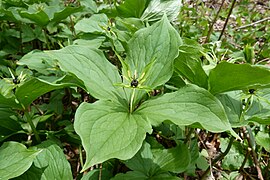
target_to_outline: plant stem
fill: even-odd
[[[225,1],[226,0],[222,0],[221,4],[215,17],[214,18],[214,19],[211,24],[209,28],[207,36],[205,40],[205,44],[206,43],[209,41],[211,33],[212,33],[213,27],[218,17],[223,5]]]
[[[99,169],[99,180],[102,180],[102,164],[101,162]]]
[[[32,132],[33,132],[38,143],[41,143],[41,140],[37,131],[34,124],[33,125],[32,118],[30,116],[29,112],[26,110],[24,113],[25,116],[27,121],[29,124],[32,130]]]
[[[74,23],[71,16],[69,16],[70,21],[71,25],[71,26],[70,28],[72,33],[73,35],[75,39],[77,35],[74,27]]]
[[[243,127],[244,135],[245,133],[245,138],[247,139],[249,147],[251,148],[251,154],[253,158],[254,163],[258,173],[258,177],[260,180],[264,180],[264,178],[263,178],[261,170],[258,159],[257,160],[257,155],[254,149],[253,148],[252,142],[250,138],[251,134],[252,135],[250,131],[247,131],[246,127]]]
[[[81,166],[82,168],[84,165],[83,160],[82,149],[80,144],[79,149],[79,153]]]
[[[46,29],[44,29],[46,28],[42,29],[45,37],[45,41],[47,42],[45,42],[48,49],[48,50],[52,50],[51,49],[49,45],[49,42],[47,32],[46,34]]]
[[[186,136],[185,140],[184,141],[185,144],[190,141],[190,138],[193,132],[194,132],[194,128],[188,128],[188,130],[189,130],[187,135]]]
[[[251,149],[249,147],[248,149],[245,156],[244,161],[242,163],[241,168],[240,166],[239,171],[243,171],[245,165],[250,154]]]
[[[23,56],[23,47],[22,34],[22,23],[19,24],[20,28],[20,52]]]
[[[233,9],[236,2],[236,0],[233,0],[232,5],[227,16],[226,20],[220,35],[218,39],[218,41],[222,39],[221,38],[226,28],[228,21]]]
[[[230,139],[229,143],[225,151],[213,160],[211,166],[215,165],[215,164],[226,156],[229,152],[232,146],[234,139],[233,135]],[[207,176],[210,171],[210,166],[209,166],[202,176],[201,180],[202,179],[206,179]]]
[[[269,179],[268,176],[269,176],[270,166],[269,158],[268,156],[267,163],[265,174],[265,179]]]
[[[133,103],[135,95],[135,90],[137,89],[133,88],[130,102],[130,114],[133,110]]]

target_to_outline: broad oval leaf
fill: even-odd
[[[72,174],[70,165],[65,156],[62,149],[57,145],[50,141],[46,141],[41,144],[38,145],[37,148],[42,150],[42,151],[36,158],[34,162],[34,164],[37,168],[44,169],[45,169],[43,173],[41,175],[41,179],[50,179],[61,180],[63,179],[68,180],[72,180]]]
[[[82,141],[83,146],[86,152],[86,161],[82,171],[96,164],[101,163],[109,159],[113,158],[117,158],[123,160],[129,159],[135,155],[142,145],[142,143],[146,136],[146,132],[150,133],[152,129],[150,124],[144,116],[137,115],[128,113],[128,111],[122,106],[110,101],[98,101],[93,104],[84,103],[80,105],[76,112],[75,117],[75,122],[74,124],[75,130],[80,137]]]
[[[241,126],[242,123],[240,121],[241,115],[243,110],[241,98],[242,93],[238,91],[231,91],[233,92],[229,92],[216,95],[216,96],[222,104],[224,108],[231,125],[233,128]]]
[[[257,66],[246,64],[233,64],[225,62],[223,62],[219,64],[214,69],[210,71],[209,78],[209,90],[212,94],[216,94],[224,92],[236,90],[240,90],[270,85],[270,71],[265,68],[264,68]]]
[[[12,82],[9,82],[4,79],[0,79],[0,107],[6,107],[21,108],[20,104],[14,100],[17,98],[14,96],[13,91],[12,91],[15,86]]]
[[[114,178],[111,179],[113,180],[148,180],[149,178],[149,177],[142,173],[137,171],[128,171],[128,172],[124,174],[122,173],[117,174]]]
[[[48,75],[52,73],[56,73],[52,71],[55,70],[56,62],[46,53],[42,51],[36,50],[34,50],[30,52],[22,57],[17,63],[19,65],[25,65],[29,67],[31,69],[33,69],[43,74]]]
[[[17,178],[15,179],[18,180],[38,179],[45,180],[53,179],[56,180],[72,180],[72,174],[70,165],[65,156],[62,149],[52,141],[45,141],[33,148],[37,148],[43,151],[39,154],[38,154],[32,165],[30,169],[27,170],[24,174]]]
[[[111,179],[113,180],[148,180],[150,179],[149,176],[145,175],[140,172],[136,171],[128,171],[128,172],[124,174],[122,173],[117,174],[114,178]],[[151,179],[158,180],[181,180],[180,178],[169,173],[160,173],[162,174],[158,174],[152,177],[151,178]]]
[[[186,170],[190,162],[190,154],[187,146],[182,143],[180,143],[177,147],[168,149],[151,149],[150,145],[148,143],[144,143],[142,147],[138,153],[131,159],[124,162],[127,167],[134,171],[136,171],[142,173],[146,176],[150,177],[154,176],[158,174],[164,173],[164,171],[168,171],[176,173],[178,173],[182,172]]]
[[[58,23],[63,20],[65,19],[72,14],[79,12],[81,12],[83,8],[82,6],[78,7],[74,7],[68,6],[66,7],[60,11],[59,12],[55,12],[53,18],[52,20],[51,18],[51,22],[55,23],[54,24]]]
[[[156,149],[152,150],[154,158],[154,162],[163,170],[170,171],[170,172],[179,173],[185,171],[188,167],[191,159],[188,147],[185,144],[181,143],[180,144],[176,146],[178,147],[167,149]]]
[[[104,14],[94,14],[89,18],[85,18],[77,22],[77,23],[74,27],[76,31],[79,31],[87,33],[104,33],[106,28],[107,28],[109,20],[107,16]]]
[[[5,142],[0,148],[0,178],[3,179],[10,179],[19,176],[24,173],[27,169],[29,169],[33,162],[35,158],[40,152],[41,151],[29,150],[24,146],[24,145],[17,142]]]
[[[252,103],[250,107],[245,115],[245,119],[246,119],[250,122],[256,122],[262,125],[269,125],[270,123],[270,88],[266,88],[264,89],[257,89],[255,93],[255,97],[253,94],[252,99]]]
[[[21,11],[20,13],[21,17],[26,18],[36,23],[37,25],[42,26],[46,26],[49,22],[50,21],[48,15],[42,10],[40,10],[35,12],[25,11]]]
[[[140,18],[145,8],[146,3],[147,5],[147,0],[135,0],[137,1],[131,0],[125,0],[124,3],[119,6],[116,6],[116,8],[120,16],[125,17],[135,17]]]
[[[180,11],[180,9],[182,5],[181,0],[151,0],[148,6],[142,15],[141,19],[144,21],[156,21],[160,19],[164,15],[162,14],[167,14],[167,15],[170,20],[171,21],[175,20],[175,19],[178,15]]]
[[[263,132],[258,132],[258,134],[256,136],[256,143],[261,146],[265,148],[264,149],[268,152],[270,152],[270,137],[269,133]]]
[[[13,179],[11,180],[30,180],[28,179],[35,180],[41,180],[41,176],[44,171],[44,169],[37,168],[34,164],[34,162],[31,167],[23,174],[20,176]]]
[[[147,116],[153,125],[157,125],[166,120],[170,120],[177,125],[181,126],[185,126],[190,125],[195,123],[199,123],[202,127],[209,131],[216,132],[231,131],[231,127],[230,125],[224,109],[220,101],[206,90],[198,87],[194,85],[188,85],[172,93],[168,93],[162,96],[155,99],[146,101],[138,108],[136,112]]]
[[[122,81],[117,68],[110,63],[105,57],[101,51],[85,46],[78,46],[72,45],[74,46],[68,46],[60,50],[50,51],[46,52],[54,58],[58,60],[60,68],[64,71],[70,73],[74,75],[79,79],[83,81],[85,86],[92,96],[98,99],[109,99],[113,100],[120,101],[125,98],[124,89],[114,85]]]
[[[36,78],[31,78],[27,80],[16,85],[14,83],[12,84],[4,83],[3,84],[4,80],[0,80],[0,87],[3,87],[2,92],[0,90],[0,107],[12,107],[18,109],[23,109],[30,105],[34,100],[44,94],[53,90],[60,89],[69,86],[83,86],[82,83],[74,81],[74,79],[70,79],[70,77],[66,76],[64,76],[60,78],[53,78],[54,82],[49,82],[42,79]],[[15,97],[14,94],[14,90],[15,92]]]
[[[100,169],[96,169],[89,171],[86,175],[85,173],[81,179],[82,180],[95,180],[99,179],[101,173],[102,175],[102,180],[104,180],[111,179],[112,175],[112,173],[109,169],[105,168],[103,168],[101,172]]]
[[[244,161],[246,152],[244,150],[244,145],[237,141],[234,141],[227,155],[223,158],[222,163],[222,168],[226,169],[227,170],[237,170],[240,168]],[[220,139],[221,143],[220,146],[221,152],[224,152],[228,146],[229,142],[229,139],[222,138]],[[247,161],[245,165],[245,166],[249,164],[249,161]]]
[[[207,89],[208,85],[208,77],[202,67],[202,63],[200,59],[201,54],[200,52],[203,48],[195,41],[187,39],[183,39],[184,43],[180,48],[179,56],[175,59],[174,66],[174,67],[177,71],[178,72],[192,83],[204,88]]]
[[[90,1],[88,0],[80,0],[80,3],[82,7],[83,5],[86,12],[87,10],[87,13],[93,13],[91,14],[97,13],[98,9],[97,11],[97,5],[95,1],[91,0]]]
[[[142,147],[141,147],[140,151],[136,152],[138,153],[130,159],[124,162],[127,167],[135,172],[139,172],[145,175],[146,176],[151,176],[157,173],[160,169],[157,164],[156,165],[153,161],[153,155],[152,153],[150,144],[144,142]]]
[[[18,131],[22,130],[21,126],[18,121],[15,120],[11,118],[11,116],[15,116],[16,114],[15,112],[8,108],[1,108],[0,106],[0,138],[0,142],[9,136],[13,133],[17,132]]]
[[[15,98],[16,97],[10,97],[8,98],[4,96],[1,94],[0,95],[0,107],[10,107],[17,108],[21,108],[20,104],[16,103]]]
[[[128,44],[128,49],[126,61],[132,76],[137,76],[136,78],[140,77],[145,73],[144,80],[146,81],[142,84],[149,87],[154,88],[168,81],[172,75],[173,71],[173,61],[178,55],[178,48],[182,42],[179,35],[175,29],[171,26],[166,16],[164,14],[162,20],[147,28],[142,29],[136,32],[133,37]],[[129,76],[123,70],[125,76]]]
[[[38,78],[31,78],[31,79],[27,81],[17,88],[15,94],[19,102],[25,107],[29,106],[35,99],[44,94],[53,90],[60,89],[69,86],[73,85],[69,83],[61,84],[51,83]]]

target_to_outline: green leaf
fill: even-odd
[[[136,171],[130,171],[124,174],[120,173],[118,174],[113,178],[111,179],[114,180],[148,180],[149,178],[144,174],[140,172]]]
[[[101,51],[84,46],[69,46],[60,50],[50,51],[46,52],[54,58],[58,60],[61,70],[68,72],[74,75],[79,79],[83,81],[85,86],[92,96],[98,99],[109,99],[118,101],[122,101],[125,96],[123,89],[114,85],[122,81],[117,68],[107,61],[104,55]]]
[[[34,161],[34,164],[37,168],[44,169],[44,171],[41,175],[41,179],[50,179],[61,180],[65,179],[68,180],[72,180],[72,174],[70,165],[65,156],[62,149],[57,145],[52,142],[48,141],[46,141],[36,147],[41,150],[43,151],[38,155]]]
[[[25,10],[25,8],[19,7],[10,7],[7,9],[0,9],[0,13],[1,11],[4,15],[5,16],[0,17],[0,19],[3,19],[9,21],[13,21],[18,23],[19,22],[27,23],[31,23],[32,21],[28,19],[26,19],[20,16],[20,11]]]
[[[239,172],[239,171],[230,172],[228,175],[228,172],[224,171],[221,172],[222,178],[222,180],[233,180],[240,179],[244,176],[240,173]]]
[[[167,173],[161,173],[163,174],[154,175],[156,176],[152,177],[153,179],[158,180],[180,180],[180,178],[176,176],[172,176],[171,174]]]
[[[27,169],[29,169],[31,165],[36,157],[40,152],[41,151],[29,150],[22,144],[15,142],[5,142],[0,148],[0,175],[1,179],[10,179],[19,176],[24,173]]]
[[[216,132],[231,131],[231,127],[228,120],[221,102],[206,90],[198,87],[194,85],[188,85],[172,93],[168,93],[162,96],[155,99],[144,102],[135,112],[141,114],[146,115],[153,125],[157,125],[166,120],[170,120],[177,125],[181,126],[185,126],[190,125],[195,123],[199,123],[202,127],[209,131]]]
[[[27,24],[23,24],[21,25],[22,37],[22,43],[33,41],[36,37],[36,36],[32,28]]]
[[[269,133],[263,132],[258,132],[255,138],[256,138],[256,143],[259,145],[264,147],[266,151],[270,152],[270,138]]]
[[[152,129],[148,121],[142,116],[128,113],[128,110],[121,105],[114,102],[108,101],[98,101],[97,103],[91,104],[84,103],[80,105],[76,112],[75,117],[75,121],[74,125],[76,133],[80,136],[84,148],[86,152],[86,161],[82,171],[96,164],[101,163],[109,159],[113,158],[117,158],[123,160],[129,159],[135,155],[142,145],[142,143],[146,136],[146,132],[151,133]]]
[[[167,149],[162,149],[164,150],[158,149],[153,150],[154,162],[156,164],[163,170],[172,172],[177,173],[179,173],[185,171],[188,167],[191,159],[189,151],[186,145],[181,143],[177,146],[178,147]]]
[[[82,6],[78,7],[72,7],[68,6],[66,7],[60,11],[55,13],[54,14],[53,19],[51,19],[51,22],[55,24],[60,22],[61,21],[65,19],[72,14],[82,11],[83,7]]]
[[[222,167],[227,170],[238,170],[242,164],[245,158],[244,151],[243,152],[244,148],[243,146],[240,142],[236,141],[234,141],[232,146],[229,152],[224,158],[222,162]],[[221,143],[220,147],[222,152],[224,152],[227,147],[229,141],[230,140],[221,138]],[[248,161],[245,166],[245,168],[247,164],[248,166]]]
[[[101,175],[101,180],[106,180],[111,179],[111,174],[109,170],[104,168],[103,167],[102,172],[100,172],[100,169],[95,169],[90,171],[85,175],[83,176],[81,180],[95,180],[99,179],[100,173],[101,173],[102,177]]]
[[[156,177],[157,174],[162,174],[169,171],[171,172],[178,173],[182,172],[187,169],[188,166],[190,162],[190,154],[188,149],[186,145],[182,144],[181,144],[174,148],[166,149],[155,149],[151,150],[150,146],[148,143],[144,143],[142,147],[138,153],[131,159],[124,162],[127,166],[129,168],[133,170],[141,173],[148,177]]]
[[[35,70],[43,74],[47,75],[51,74],[53,69],[56,65],[56,62],[46,53],[42,51],[36,50],[34,50],[23,56],[17,63],[19,65],[26,65],[31,69]]]
[[[11,116],[15,116],[15,112],[8,108],[0,108],[0,140],[0,142],[3,137],[4,139],[4,136],[8,136],[10,134],[18,131],[22,129],[19,123],[15,120],[11,118]]]
[[[104,37],[106,36],[98,36],[98,37],[91,39],[77,39],[72,43],[75,45],[77,45],[90,46],[90,47],[98,49],[102,44],[106,38]]]
[[[214,69],[210,71],[209,78],[209,89],[212,94],[216,94],[224,92],[236,90],[251,89],[257,89],[255,88],[266,86],[270,84],[270,71],[263,67],[246,64],[233,64],[225,62],[223,62],[219,64]]]
[[[198,158],[196,160],[196,164],[198,168],[204,170],[202,171],[206,171],[209,166],[207,159],[202,155],[200,154]]]
[[[18,14],[17,10],[21,8],[13,8],[15,7],[6,9],[0,8],[0,20],[7,20],[15,22],[20,21],[22,19]]]
[[[153,162],[153,156],[150,145],[148,143],[144,143],[142,147],[138,153],[135,156],[128,160],[124,162],[127,167],[132,170],[135,171],[139,172],[145,175],[146,176],[151,176],[153,175],[160,170],[159,166]]]
[[[97,6],[95,1],[93,0],[80,0],[80,3],[82,7],[83,5],[89,14],[89,11],[94,14],[95,13],[97,13]]]
[[[45,169],[43,169],[37,168],[33,163],[32,165],[25,173],[20,176],[13,179],[14,180],[30,180],[28,179],[35,180],[39,180],[41,179],[41,175],[42,175]]]
[[[73,179],[70,165],[65,156],[62,149],[51,141],[45,141],[40,144],[34,148],[42,150],[41,152],[36,158],[31,168],[18,178],[15,179],[18,180],[26,180],[30,178],[30,179],[34,179],[39,180],[37,179],[45,180],[50,179],[61,180],[65,179],[69,180]]]
[[[237,91],[231,91],[233,92],[228,92],[225,94],[219,94],[215,96],[219,99],[223,106],[230,122],[233,128],[234,127],[239,127],[239,123],[242,112],[242,103],[240,95],[241,97],[241,92]]]
[[[22,107],[18,104],[19,103],[15,101],[15,97],[13,93],[13,88],[16,86],[10,82],[9,82],[5,79],[0,79],[0,107],[11,107],[18,108]],[[10,81],[12,81],[11,79]]]
[[[15,85],[16,84],[12,83],[12,79],[10,78],[6,78],[4,79],[0,79],[0,94],[6,98],[12,98],[14,97],[12,91],[15,87]]]
[[[145,21],[156,21],[160,19],[165,14],[167,15],[169,20],[172,21],[177,17],[180,11],[180,9],[182,5],[181,0],[151,0],[148,6],[141,17],[142,20]]]
[[[26,18],[36,23],[37,25],[42,26],[46,26],[49,22],[49,18],[47,14],[42,10],[40,10],[35,12],[21,11],[20,13],[21,17]]]
[[[173,60],[177,57],[178,53],[178,48],[181,43],[181,40],[177,32],[170,24],[165,15],[162,20],[147,28],[142,29],[136,32],[133,37],[128,44],[128,49],[126,61],[132,76],[136,75],[138,79],[145,73],[144,77],[145,81],[142,85],[152,88],[152,89],[158,86],[163,84],[169,80],[173,73]],[[128,74],[124,68],[123,72],[126,77]]]
[[[15,101],[15,97],[13,97],[7,98],[0,94],[0,107],[8,107],[21,108],[21,106],[17,103]]]
[[[244,56],[247,63],[252,64],[254,64],[254,57],[255,55],[254,48],[248,44],[244,47],[243,52]]]
[[[75,27],[74,27],[76,31],[79,31],[87,33],[96,33],[101,34],[99,33],[104,33],[106,28],[107,28],[109,21],[108,17],[104,14],[95,14],[88,18],[84,18],[76,23]]]
[[[147,0],[135,0],[137,1],[131,0],[125,0],[124,3],[119,6],[116,6],[116,8],[119,14],[119,16],[126,17],[133,17],[140,18],[145,8],[145,6],[147,2]]]
[[[156,180],[180,180],[180,178],[175,176],[170,175],[172,174],[166,173],[158,174],[150,178],[148,178],[150,177],[145,175],[140,172],[136,171],[130,171],[125,174],[123,174],[121,173],[116,175],[112,180],[147,180],[151,179]]]
[[[245,118],[249,120],[248,121],[252,122],[256,122],[262,124],[268,125],[270,122],[270,89],[268,88],[264,88],[266,89],[258,89],[255,91],[255,95],[252,96],[252,104],[251,104],[249,109],[245,115],[246,115]]]
[[[29,106],[35,99],[44,94],[53,90],[62,88],[72,85],[67,83],[65,84],[60,84],[50,83],[41,79],[35,78],[31,78],[31,79],[27,81],[17,88],[15,94],[20,103],[25,107]]]
[[[195,173],[197,166],[195,165],[199,163],[195,163],[197,162],[199,157],[200,157],[199,154],[200,156],[199,149],[197,139],[192,139],[189,144],[190,159],[190,163],[188,168],[187,168],[185,172],[186,174],[191,176],[195,176],[197,174]]]
[[[207,89],[208,85],[208,77],[202,67],[202,63],[200,59],[202,47],[196,42],[191,40],[185,39],[183,46],[180,46],[180,51],[179,55],[175,60],[174,66],[177,71],[178,72],[188,80],[192,83],[204,88]]]

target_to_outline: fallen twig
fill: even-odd
[[[234,29],[236,30],[245,29],[245,28],[256,25],[257,24],[262,23],[262,22],[270,20],[270,17],[268,17],[257,21],[250,24],[249,24],[242,26],[241,26],[237,28]]]

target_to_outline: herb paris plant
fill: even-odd
[[[57,51],[47,51],[51,56],[58,60],[59,65],[62,70],[71,73],[84,82],[86,88],[90,94],[99,100],[92,104],[86,103],[82,103],[77,110],[75,116],[75,131],[79,134],[86,153],[86,161],[82,170],[83,171],[97,163],[101,163],[112,158],[117,158],[123,160],[132,158],[138,151],[141,147],[147,133],[152,133],[152,125],[156,126],[167,119],[180,126],[191,125],[195,127],[202,127],[212,132],[232,131],[224,110],[220,102],[211,94],[206,90],[192,84],[180,89],[176,92],[166,94],[153,100],[151,99],[139,104],[146,93],[136,87],[132,88],[121,87],[116,85],[122,82],[121,77],[116,67],[107,61],[103,53],[99,50],[88,47],[80,46],[69,46]],[[122,75],[128,77],[128,71],[140,78],[144,73],[144,80],[143,85],[152,89],[164,84],[169,80],[173,73],[173,64],[174,60],[178,55],[178,49],[182,42],[177,32],[170,24],[165,14],[162,19],[158,22],[149,27],[140,30],[135,33],[133,38],[128,43],[127,57],[122,65]],[[124,84],[132,84],[124,79]],[[136,107],[130,109],[131,106]]]

